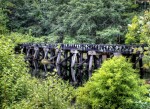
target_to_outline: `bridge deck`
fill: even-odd
[[[138,53],[144,50],[144,47],[146,47],[146,45],[128,45],[112,44],[46,44],[40,43],[42,44],[29,43],[25,43],[27,44],[21,44],[22,49],[24,47],[33,47],[46,48],[44,47],[51,49],[56,49],[58,48],[64,50],[71,50],[86,51],[93,51],[107,53],[115,53],[117,52],[125,54],[130,54],[135,53],[134,51],[136,48],[138,52],[136,53]]]

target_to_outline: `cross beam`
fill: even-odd
[[[25,44],[21,44],[16,47],[16,52],[19,51],[23,51],[23,52],[26,56],[25,60],[29,61],[30,65],[36,71],[38,71],[38,69],[44,69],[45,72],[52,72],[52,69],[56,68],[56,69],[58,75],[64,77],[62,78],[66,78],[75,83],[82,83],[82,78],[88,77],[87,78],[87,79],[91,77],[93,71],[101,66],[102,62],[106,60],[107,58],[111,58],[112,56],[116,56],[121,55],[125,56],[128,58],[130,57],[133,64],[133,68],[136,68],[137,63],[139,63],[140,73],[142,78],[143,74],[142,61],[143,53],[145,50],[144,48],[148,46],[144,45],[122,45],[116,44],[112,45],[106,44],[48,44],[40,43],[42,44],[30,43],[23,43]],[[66,71],[68,72],[70,73],[66,73]]]

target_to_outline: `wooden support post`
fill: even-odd
[[[39,48],[37,47],[35,47],[34,50],[33,59],[38,59],[39,52]]]
[[[43,79],[46,75],[47,71],[47,65],[45,64],[43,64],[44,68],[44,72],[45,72],[43,76]]]
[[[108,58],[110,58],[110,53],[109,53],[105,56]]]
[[[72,57],[71,67],[74,68],[77,57],[77,53],[74,53]]]
[[[55,51],[52,49],[51,48],[50,55],[50,60],[53,59],[52,60],[52,63],[55,63],[55,59],[57,58],[52,59],[52,58],[55,56]]]
[[[87,55],[86,59],[85,63],[86,61],[86,72],[87,70],[86,74],[87,78],[86,78],[88,81],[89,77],[89,59],[90,57],[87,52],[86,57]]]
[[[78,75],[79,83],[82,84],[82,78],[83,74],[82,76],[83,70],[83,63],[82,65],[78,67]],[[81,64],[83,60],[83,52],[81,51],[78,57],[78,64]]]
[[[93,55],[90,55],[89,64],[88,73],[89,79],[92,75],[92,67],[93,59]]]
[[[136,59],[136,55],[134,53],[131,58],[131,60],[133,64],[133,68],[135,69],[136,67],[136,63],[135,65]]]
[[[32,48],[27,48],[27,53],[26,54],[27,58],[29,58],[31,54],[30,55],[31,49]]]
[[[96,52],[94,51],[88,51],[89,59],[88,74],[89,78],[92,76],[92,69],[93,59],[95,55],[96,57]]]
[[[100,53],[98,56],[98,69],[101,65],[102,61],[102,55]]]
[[[96,54],[94,57],[94,69],[97,69],[98,67],[98,60]]]
[[[37,60],[33,60],[34,72],[33,70],[32,76],[35,76],[38,71],[39,66]]]
[[[143,70],[143,66],[142,57],[139,61],[140,73],[140,78],[143,78],[144,74]]]
[[[44,52],[44,59],[48,59],[48,54],[49,50],[46,46],[43,50]]]
[[[68,51],[64,51],[64,59],[65,59],[69,58],[68,57]],[[65,62],[65,65],[63,66],[67,66],[67,59]]]
[[[79,63],[82,63],[83,59],[83,52],[82,51],[80,52]],[[80,68],[82,69],[83,67],[83,63]]]
[[[50,60],[49,58],[50,65],[49,63],[50,67],[50,71],[53,71],[55,65],[56,64],[52,65],[54,62],[53,63],[54,59],[51,58],[54,56],[52,49],[49,49],[50,57],[49,56]],[[52,59],[52,60],[51,61],[51,59]]]
[[[26,55],[27,50],[26,52],[26,47],[22,47],[24,48],[21,48],[21,52],[19,53],[25,53]]]
[[[45,59],[44,58],[44,50],[39,48],[38,59],[39,60]]]
[[[31,54],[32,59],[35,52],[33,48],[32,47],[30,52]]]
[[[69,63],[69,76],[68,74],[69,78],[70,82],[72,79],[71,75],[70,77],[71,73],[71,66],[72,58],[72,54],[73,53],[69,52],[69,58],[70,56]]]
[[[107,56],[106,55],[102,55],[102,61],[104,62],[107,58]]]
[[[56,67],[57,73],[60,77],[61,74],[61,71],[59,63],[60,63],[61,59],[61,51],[59,51],[57,55],[56,64],[55,63]]]
[[[53,59],[54,64],[56,62],[58,54],[57,54],[55,50],[52,50],[52,51],[53,56],[57,56]]]
[[[71,59],[71,74],[73,82],[77,82],[76,77],[75,64],[77,57],[78,51],[76,50],[71,50],[71,52],[73,55]]]
[[[75,66],[76,56],[78,54],[74,53],[72,57],[71,66],[71,74],[73,82],[76,82],[75,72],[76,74],[75,70]]]

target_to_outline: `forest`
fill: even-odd
[[[27,43],[54,43],[62,44],[60,43],[69,44],[122,44],[131,45],[138,44],[136,45],[144,44],[146,45],[145,50],[142,55],[143,57],[143,69],[146,74],[150,75],[150,1],[148,0],[0,0],[0,78],[0,109],[150,109],[150,76],[146,76],[140,79],[139,68],[134,69],[130,59],[126,59],[126,57],[121,56],[117,57],[113,57],[104,61],[101,67],[93,72],[91,78],[83,84],[79,86],[72,85],[69,81],[65,81],[57,75],[53,76],[48,76],[44,79],[34,77],[29,74],[28,62],[25,62],[25,54],[22,53],[18,54],[15,53],[15,48],[18,44]]]

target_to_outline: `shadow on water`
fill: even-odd
[[[29,63],[29,70],[30,68],[29,72],[31,75],[32,76],[37,78],[41,78],[44,79],[49,76],[53,76],[57,75],[63,79],[64,80],[69,81],[72,85],[79,86],[86,82],[89,78],[88,71],[85,69],[84,69],[86,66],[86,64],[81,68],[80,69],[76,68],[72,69],[70,65],[69,66],[69,62],[68,65],[64,65],[64,64],[56,66],[55,63],[48,63],[44,64],[43,62],[36,60],[32,60],[34,61],[28,61]],[[71,72],[74,72],[74,74],[73,76]]]
[[[54,70],[55,66],[52,64],[46,65],[41,63],[40,61],[35,60],[33,61],[28,61],[29,63],[30,70],[29,73],[32,74],[30,75],[38,78],[42,78],[45,79],[49,74],[49,76],[53,76],[56,75],[56,71],[55,73]]]
[[[44,79],[49,76],[52,76],[59,75],[59,77],[60,77],[64,80],[69,81],[72,85],[76,85],[77,86],[81,85],[86,82],[89,78],[88,71],[84,69],[86,66],[85,64],[82,68],[78,69],[73,69],[75,73],[75,74],[74,78],[71,74],[71,70],[72,70],[70,66],[71,65],[61,65],[60,67],[60,65],[56,67],[57,66],[53,63],[48,63],[44,64],[40,61],[35,60],[33,61],[29,61],[30,71],[28,72],[32,75],[31,76],[37,77],[35,78],[40,78]],[[150,75],[149,71],[145,71],[144,75],[144,79],[150,80]],[[76,81],[73,80],[75,79]],[[57,71],[56,69],[57,67]]]

